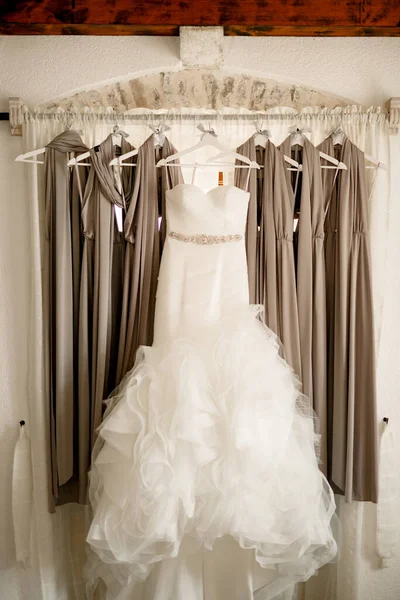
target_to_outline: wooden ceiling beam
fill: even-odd
[[[179,36],[179,25],[117,25],[113,24],[107,25],[85,24],[69,24],[53,23],[49,24],[35,23],[0,23],[0,35],[61,35],[106,36]]]
[[[40,0],[19,0],[15,2],[0,0],[0,34],[8,35],[179,35],[179,26],[224,26],[225,35],[278,36],[400,36],[400,0],[335,0],[329,3],[318,0],[195,0],[112,0]]]
[[[291,25],[273,26],[259,26],[249,27],[238,25],[229,25],[224,28],[224,34],[227,36],[278,36],[313,37],[396,37],[400,36],[400,27],[342,26],[295,26]]]
[[[0,35],[67,35],[100,36],[179,36],[179,25],[116,25],[76,24],[0,23]],[[353,27],[299,26],[255,26],[229,25],[224,27],[224,36],[250,36],[254,37],[273,36],[316,37],[400,37],[400,27],[370,27],[357,26]]]

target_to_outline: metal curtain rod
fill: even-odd
[[[52,113],[32,113],[27,115],[26,121],[29,121],[30,115],[34,119],[53,119],[61,121],[65,120],[74,121],[74,119],[80,119],[90,121],[92,118],[100,121],[121,122],[153,120],[192,120],[196,119],[201,120],[252,120],[292,120],[296,121],[303,118],[310,119],[320,119],[322,114],[316,113],[278,113],[256,112],[247,114],[235,113],[222,114],[217,112],[213,114],[207,113],[180,114],[168,113],[159,113],[155,112],[135,114],[101,113],[70,112],[60,113]],[[339,118],[345,117],[352,113],[342,113]],[[8,113],[0,113],[0,115],[8,115]],[[361,111],[360,114],[368,114]],[[386,116],[388,113],[380,113]]]
[[[126,124],[138,122],[152,123],[156,120],[160,122],[174,121],[178,122],[189,121],[220,122],[239,121],[259,121],[299,123],[305,120],[312,121],[321,119],[321,112],[304,112],[272,113],[265,111],[250,113],[235,112],[231,113],[222,113],[217,110],[205,113],[195,112],[181,113],[152,111],[136,113],[126,113],[110,112],[106,110],[97,112],[83,109],[73,110],[60,107],[55,111],[43,109],[36,112],[25,109],[19,98],[10,98],[9,104],[10,108],[9,112],[0,112],[0,121],[9,121],[11,136],[23,136],[23,124],[31,121],[52,120],[61,123],[66,123],[69,127],[81,124],[86,124],[94,126],[98,124]],[[344,121],[354,115],[354,106],[347,110],[343,107],[339,113],[334,110],[328,112],[329,116],[334,120]],[[390,112],[377,110],[376,114],[379,118],[392,121],[392,113],[397,112],[390,108]],[[370,112],[362,109],[356,111],[358,115],[370,116]],[[391,101],[399,101],[400,106],[400,99],[395,98]]]
[[[243,114],[238,113],[226,114],[215,113],[213,114],[205,113],[183,114],[154,113],[128,114],[122,114],[86,113],[80,112],[78,113],[42,113],[32,114],[32,119],[53,119],[62,121],[67,120],[81,119],[89,121],[93,118],[100,121],[121,122],[155,120],[163,121],[164,120],[192,120],[196,119],[201,120],[249,120],[253,121],[258,119],[283,119],[287,118],[295,120],[301,116],[300,113],[276,114],[261,113]],[[29,121],[29,115],[26,120]]]

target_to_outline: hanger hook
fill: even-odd
[[[67,113],[66,130],[66,131],[70,131],[72,127],[72,125],[74,118],[72,114],[71,113]]]
[[[198,129],[202,132],[201,139],[207,134],[209,134],[215,137],[218,137],[214,129],[213,129],[210,124],[207,130],[201,122],[197,127],[197,129]]]
[[[262,132],[263,130],[263,120],[259,120],[257,121],[256,122],[256,128],[257,132]]]

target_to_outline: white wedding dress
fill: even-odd
[[[127,374],[109,402],[93,455],[90,479],[90,495],[94,516],[87,539],[90,549],[86,573],[89,593],[100,578],[108,600],[270,600],[297,581],[304,581],[336,555],[336,543],[330,526],[335,507],[333,494],[318,466],[313,414],[307,399],[299,392],[300,384],[280,354],[278,339],[259,319],[260,307],[249,305],[245,241],[248,193],[234,186],[217,187],[206,193],[192,184],[179,184],[167,193],[167,235],[159,274],[153,347],[140,347],[134,368]]]

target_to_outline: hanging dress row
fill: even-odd
[[[377,459],[372,312],[368,232],[369,228],[368,202],[362,153],[347,138],[339,151],[329,138],[317,149],[305,138],[302,148],[292,147],[289,138],[278,148],[268,141],[265,148],[256,145],[253,136],[237,150],[264,167],[250,172],[246,241],[250,302],[263,305],[265,323],[280,337],[286,360],[302,380],[304,393],[311,399],[320,424],[321,442],[321,467],[334,489],[352,499],[376,501],[376,469]],[[117,152],[111,136],[90,152],[89,166],[67,169],[68,158],[88,150],[76,133],[67,130],[47,146],[45,160],[47,235],[49,247],[49,318],[47,331],[50,347],[51,508],[70,501],[87,502],[87,476],[95,432],[101,421],[105,399],[133,365],[138,347],[152,343],[156,291],[159,265],[166,230],[165,191],[184,181],[179,167],[156,168],[157,161],[176,152],[166,137],[161,149],[155,148],[153,135],[139,148],[135,167],[116,170],[109,164]],[[321,170],[320,150],[345,162],[348,171]],[[284,154],[302,162],[302,171],[292,176],[285,165]],[[248,175],[245,169],[235,170],[235,185],[244,189]],[[123,137],[119,153],[134,149]],[[299,210],[298,226],[293,233],[293,216]],[[115,217],[116,209],[122,216],[122,232]]]
[[[49,263],[47,288],[49,305],[47,326],[50,354],[49,378],[50,394],[50,444],[51,452],[50,475],[50,510],[67,502],[87,503],[87,475],[96,430],[101,421],[105,399],[128,370],[132,367],[138,345],[151,343],[156,287],[162,237],[158,229],[158,217],[163,214],[165,190],[183,180],[179,169],[156,169],[156,151],[152,136],[139,149],[137,169],[122,169],[121,178],[109,163],[117,155],[112,135],[90,151],[90,166],[67,169],[69,159],[88,150],[77,133],[67,130],[47,145],[45,152],[45,174],[48,253]],[[115,216],[115,206],[124,213],[123,231],[119,231]],[[163,158],[176,151],[167,139],[160,152]],[[120,152],[125,153],[134,148],[122,137]]]
[[[118,355],[117,382],[132,368],[139,345],[149,345],[152,341],[156,289],[161,250],[165,237],[165,191],[184,181],[180,169],[168,167],[157,169],[156,162],[161,158],[165,158],[177,152],[166,137],[161,150],[155,150],[153,136],[150,136],[139,149],[135,171],[135,183],[125,219],[124,232],[126,243],[126,257],[124,273],[123,294]],[[158,221],[161,215],[161,231],[159,231]]]
[[[336,492],[345,495],[346,501],[357,500],[377,502],[377,467],[378,461],[374,347],[369,227],[369,212],[364,155],[346,136],[342,146],[334,146],[331,136],[316,148],[305,137],[301,146],[292,146],[290,136],[277,148],[268,140],[265,149],[256,145],[253,137],[238,148],[239,152],[263,165],[264,170],[251,175],[249,208],[247,224],[247,247],[250,300],[264,305],[264,321],[281,339],[287,361],[302,380],[304,393],[310,398],[319,421],[321,440],[321,469]],[[320,150],[347,165],[347,170],[320,169],[327,162],[320,158]],[[291,175],[284,163],[284,154],[302,163],[302,171]],[[235,176],[236,185],[243,188],[243,174],[237,169]],[[297,227],[293,233],[293,217],[298,216]]]

